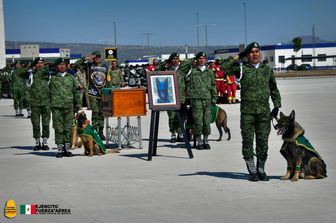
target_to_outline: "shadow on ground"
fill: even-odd
[[[192,176],[203,175],[208,176],[221,178],[238,179],[244,179],[244,180],[248,179],[248,175],[247,173],[231,172],[213,172],[202,171],[198,172],[189,174],[179,174],[179,176]],[[270,179],[280,179],[281,176],[269,176]]]

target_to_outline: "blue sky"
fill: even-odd
[[[329,41],[336,41],[336,31],[334,23],[336,19],[336,0],[283,0],[279,1],[267,0],[223,0],[199,1],[167,0],[169,1],[151,0],[133,1],[125,0],[3,0],[4,5],[5,31],[6,40],[17,41],[38,41],[64,43],[95,43],[114,44],[114,35],[113,22],[116,21],[117,33],[117,45],[147,45],[147,37],[146,33],[150,33],[149,38],[150,45],[160,46],[169,45],[192,45],[197,46],[197,11],[199,15],[199,44],[204,47],[206,40],[205,28],[207,27],[208,45],[237,45],[245,42],[244,15],[244,9],[243,2],[246,2],[246,12],[247,42],[257,41],[261,44],[274,44],[279,42],[290,41],[296,36],[305,35],[312,35],[312,28],[314,23],[316,36]]]

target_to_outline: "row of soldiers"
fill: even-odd
[[[28,117],[31,119],[35,141],[34,151],[43,150],[49,150],[48,141],[50,134],[49,130],[51,111],[53,114],[53,127],[55,131],[55,140],[58,150],[57,157],[72,156],[70,149],[70,131],[73,121],[73,114],[82,108],[82,104],[83,96],[87,96],[85,100],[92,110],[92,124],[103,140],[105,139],[103,132],[104,124],[102,115],[101,88],[106,87],[117,87],[124,86],[123,76],[121,71],[114,60],[109,68],[100,61],[101,56],[99,51],[95,51],[90,56],[81,59],[75,64],[77,71],[74,75],[67,71],[68,60],[60,58],[56,59],[53,64],[45,64],[43,58],[39,57],[27,66],[21,66],[23,65],[19,60],[14,64],[11,73],[11,80],[13,83],[20,82],[20,85],[13,84],[13,97],[16,99],[16,95],[21,96],[17,90],[28,89],[29,97]],[[23,113],[20,106],[18,110],[19,116]],[[16,101],[14,99],[15,109],[16,107]]]

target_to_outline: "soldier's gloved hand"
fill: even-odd
[[[246,57],[247,53],[245,49],[244,51],[243,51],[238,54],[240,60],[241,59],[243,58]]]
[[[273,108],[273,109],[270,114],[271,118],[277,118],[278,112],[279,112],[279,108]]]
[[[74,107],[74,114],[77,114],[80,109],[78,108],[80,107]]]

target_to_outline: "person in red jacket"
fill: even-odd
[[[148,71],[154,71],[156,67],[158,62],[157,59],[153,59],[152,64],[150,64],[147,68]]]
[[[229,104],[235,103],[236,101],[236,93],[237,87],[235,78],[236,78],[233,70],[228,70],[226,77],[226,81],[227,95],[227,100]]]
[[[225,80],[225,74],[219,67],[222,62],[222,58],[218,57],[213,65],[212,69],[215,74],[216,89],[219,97],[218,102],[222,102],[225,101],[224,99],[226,91]]]

